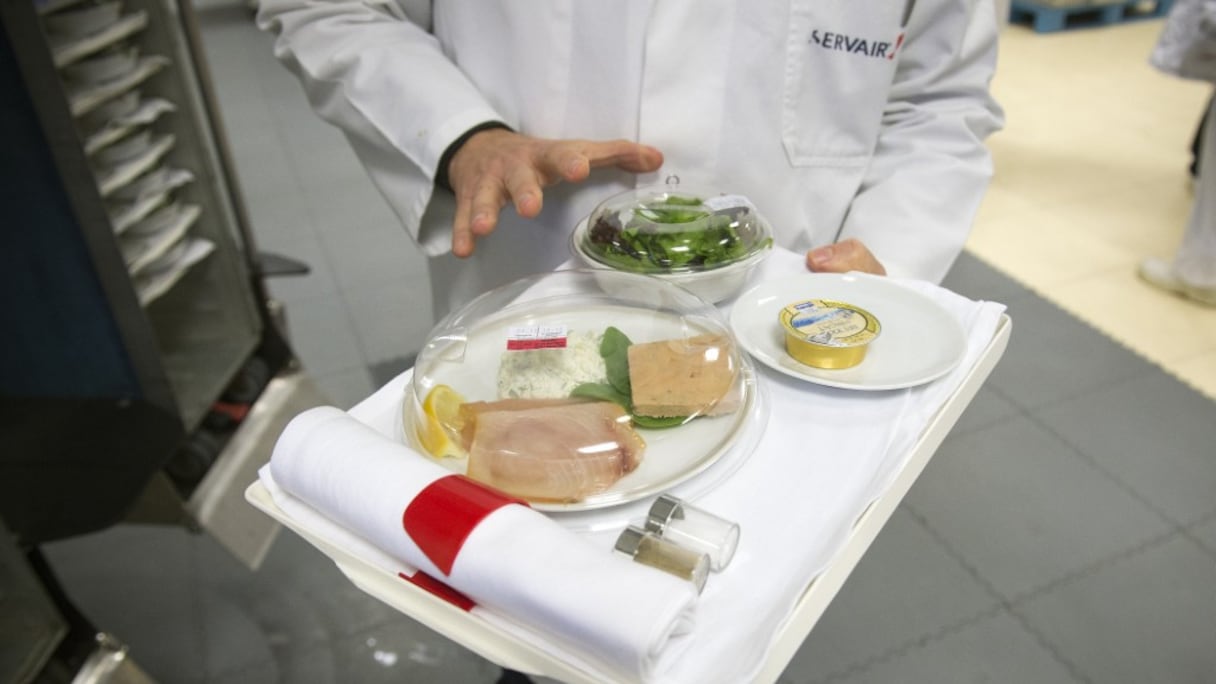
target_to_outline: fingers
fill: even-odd
[[[487,178],[482,181],[472,193],[457,193],[457,205],[453,225],[452,251],[455,256],[463,258],[473,254],[476,239],[490,234],[496,228],[498,213],[507,201],[505,190],[500,183]]]
[[[545,185],[551,185],[561,181],[570,182],[581,182],[589,176],[592,165],[592,159],[585,143],[578,141],[563,141],[551,144],[542,149],[537,156],[538,180]]]
[[[660,150],[651,146],[637,145],[631,154],[617,162],[617,166],[626,171],[637,173],[645,173],[658,170],[662,166],[664,158]]]
[[[663,154],[656,148],[622,140],[600,142],[581,140],[542,140],[498,129],[476,133],[454,155],[449,166],[449,180],[457,197],[457,209],[453,224],[452,251],[457,257],[472,255],[476,240],[493,232],[497,225],[499,212],[510,202],[521,217],[534,219],[543,209],[543,188],[561,182],[579,182],[585,180],[593,168],[611,166],[637,173],[657,170],[663,163]]]
[[[471,201],[471,211],[470,224],[472,234],[478,237],[488,235],[496,226],[498,213],[507,201],[504,188],[498,179],[485,178],[477,187]]]
[[[654,147],[621,140],[600,143],[589,143],[585,153],[591,168],[598,168],[608,166],[615,166],[623,170],[635,173],[644,173],[654,171],[662,166],[663,158],[661,151]]]
[[[534,218],[540,213],[542,206],[542,192],[541,185],[543,180],[540,173],[532,166],[523,164],[508,167],[504,181],[505,189],[517,212],[523,218]]]
[[[466,201],[462,201],[458,198],[455,216],[453,222],[452,251],[456,257],[463,258],[470,256],[473,252],[474,240],[470,223],[471,203]]]
[[[613,166],[634,173],[643,173],[657,170],[663,164],[663,154],[656,148],[623,140],[597,142],[580,140],[556,142],[543,152],[539,160],[545,185],[559,181],[578,182],[587,179],[592,169]]]
[[[843,273],[851,271],[857,271],[879,275],[886,275],[885,268],[861,241],[850,238],[837,243],[823,246],[808,251],[806,258],[807,267],[813,272],[830,273]]]

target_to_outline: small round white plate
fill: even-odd
[[[764,282],[737,297],[731,312],[730,323],[739,342],[755,359],[774,370],[792,377],[827,386],[860,390],[888,390],[914,386],[934,380],[951,371],[960,361],[965,351],[966,337],[957,319],[930,298],[883,277],[864,274],[806,274]],[[812,298],[838,300],[864,308],[876,316],[881,324],[881,334],[870,346],[862,363],[851,368],[832,370],[815,368],[795,361],[785,350],[784,333],[778,319],[778,312],[789,303]]]

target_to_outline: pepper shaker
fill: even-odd
[[[691,582],[699,593],[703,590],[709,571],[709,559],[707,555],[683,547],[636,526],[631,525],[625,528],[619,536],[614,547],[615,551],[631,558],[636,562],[650,566]]]

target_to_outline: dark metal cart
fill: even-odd
[[[307,268],[256,250],[213,99],[189,1],[123,0],[119,19],[101,30],[68,39],[48,29],[48,18],[82,8],[92,0],[0,0],[0,84],[4,150],[0,157],[0,469],[0,615],[0,681],[69,681],[80,668],[119,661],[123,650],[75,610],[39,554],[39,545],[101,530],[125,521],[177,524],[212,536],[252,568],[261,563],[278,527],[248,506],[241,496],[287,418],[324,399],[299,366],[283,333],[283,312],[268,295],[263,280],[278,271]],[[134,57],[134,67],[101,80],[81,82],[79,64],[119,53]],[[146,115],[112,115],[125,102],[153,102]],[[177,181],[157,185],[171,171]]]

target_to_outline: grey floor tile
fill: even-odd
[[[207,662],[201,646],[204,642],[203,609],[197,590],[199,578],[192,561],[195,537],[180,527],[118,526],[98,533],[48,545],[44,549],[68,596],[99,630],[111,633],[128,647],[132,658],[150,677],[159,682],[189,684],[205,681]]]
[[[453,684],[494,684],[502,669],[472,652],[411,620],[402,618],[335,642],[332,646],[336,663],[346,681],[374,684],[380,682],[396,684],[402,682],[441,682]]]
[[[786,676],[794,681],[815,681],[828,676],[839,674],[929,637],[945,628],[968,622],[998,607],[1000,601],[972,576],[914,517],[899,508],[877,538],[826,612],[786,668]]]
[[[1020,410],[1017,406],[993,389],[983,386],[977,393],[975,397],[962,414],[951,431],[953,435],[961,434],[981,429],[1019,414]]]
[[[364,232],[370,226],[400,226],[400,222],[360,166],[343,169],[332,166],[326,171],[334,177],[319,180],[306,177],[301,180],[305,193],[304,200],[319,234],[341,238],[347,234]]]
[[[406,370],[413,366],[416,357],[413,355],[386,360],[375,364],[369,368],[372,378],[373,384],[377,387],[383,386]]]
[[[284,653],[276,659],[275,666],[278,677],[275,681],[296,684],[335,684],[358,681],[347,677],[347,673],[342,669],[331,642],[330,641],[304,645],[290,644],[284,649]]]
[[[1197,524],[1187,531],[1205,548],[1214,555],[1216,555],[1216,517]]]
[[[287,319],[290,343],[306,369],[316,377],[330,372],[365,366],[367,362],[362,353],[359,339],[353,329],[354,322],[340,297],[320,296],[314,298],[288,301]]]
[[[301,84],[282,64],[275,61],[262,64],[254,64],[254,72],[268,101],[277,125],[282,125],[288,122],[316,116],[313,111]],[[323,121],[317,119],[314,123],[328,125]],[[272,50],[270,43],[266,43],[267,52]]]
[[[1180,534],[1166,541],[1143,549],[1013,608],[1024,616],[1030,628],[1040,634],[1089,681],[1114,684],[1167,683],[1211,683],[1216,667],[1216,563],[1194,543]]]
[[[204,46],[214,85],[220,94],[226,96],[231,92],[233,80],[255,82],[249,72],[250,64],[274,59],[273,53],[266,49],[271,43],[254,39],[259,33],[254,24],[252,14],[240,1],[223,6],[210,7],[197,12],[199,27],[205,34]]]
[[[272,660],[265,660],[239,669],[226,671],[208,676],[206,684],[266,684],[274,682],[283,682],[290,681],[283,678],[278,664]]]
[[[42,549],[51,563],[61,568],[65,579],[89,572],[90,565],[98,569],[120,568],[125,572],[141,577],[167,577],[182,580],[188,577],[193,561],[192,536],[179,527],[122,524],[98,532],[44,545]]]
[[[1027,295],[1006,301],[1013,326],[1008,349],[994,370],[987,383],[1022,407],[1033,408],[1062,399],[1080,396],[1096,388],[1117,380],[1159,371],[1136,355],[1050,303],[1034,295]]]
[[[399,240],[407,257],[422,262],[425,258],[419,251],[403,225],[385,204],[382,213],[378,207],[371,210],[371,215],[366,220],[337,223],[332,222],[316,224],[317,232],[327,245],[337,246],[339,241],[352,237],[374,238],[397,245]],[[379,194],[371,197],[361,190],[355,190],[357,194],[366,197],[366,203],[384,204]],[[371,182],[361,176],[351,177],[350,187],[357,188]],[[309,189],[303,190],[307,194]]]
[[[320,238],[327,246],[328,256],[340,289],[347,292],[381,286],[392,286],[406,278],[426,282],[426,261],[417,251],[404,230],[386,233],[366,231],[353,232],[340,236],[330,233]]]
[[[256,140],[259,133],[263,137],[275,126],[275,119],[259,82],[247,74],[247,56],[243,54],[231,54],[223,57],[228,66],[218,68],[215,58],[211,57],[213,80],[220,84],[217,100],[221,122],[230,140]]]
[[[1037,412],[1039,418],[1066,441],[1123,482],[1138,495],[1179,524],[1191,523],[1216,512],[1216,404],[1164,373],[1153,373],[1105,387],[1081,398],[1050,406]]]
[[[348,142],[337,129],[318,119],[292,119],[280,120],[279,133],[299,181],[309,187],[317,187],[323,183],[338,184],[357,173],[362,174],[366,182],[366,174]]]
[[[263,195],[275,196],[293,192],[300,192],[300,183],[295,173],[292,161],[283,150],[280,143],[263,132],[234,129],[229,131],[229,143],[242,194],[247,197],[255,197]]]
[[[963,251],[941,284],[945,287],[972,299],[1000,302],[1004,303],[1012,299],[1024,296],[1029,292],[1024,286],[1009,278],[969,252]]]
[[[258,246],[261,251],[273,253],[302,262],[309,268],[307,274],[277,276],[266,279],[266,285],[274,297],[288,304],[305,305],[307,300],[335,298],[340,291],[332,269],[329,256],[316,236],[305,231],[294,235],[286,231],[269,231],[258,235]]]
[[[1055,437],[1022,416],[983,430],[948,438],[911,490],[905,501],[958,555],[1007,600],[1036,590],[1170,530],[1172,526]]]
[[[245,206],[253,232],[258,236],[259,246],[269,242],[279,249],[290,249],[293,241],[305,237],[314,237],[315,228],[311,221],[311,216],[302,201],[303,189],[291,188],[277,194],[244,194]]]
[[[317,375],[314,379],[333,406],[344,409],[348,409],[372,394],[380,385],[374,382],[367,368],[361,366],[355,368],[333,371]]]
[[[329,558],[294,533],[280,533],[262,566],[241,582],[229,584],[228,590],[248,603],[250,613],[256,616],[278,656],[290,649],[341,638],[400,618],[400,613],[359,589],[343,575]]]
[[[245,670],[273,659],[273,652],[267,636],[255,616],[251,614],[240,596],[227,595],[214,589],[214,585],[208,584],[200,589],[199,601],[203,634],[199,646],[205,661],[205,673],[209,679],[236,671]]]
[[[362,345],[367,363],[372,364],[417,353],[431,327],[431,303],[425,289],[420,289],[418,278],[390,281],[382,285],[345,291],[343,295],[357,330],[357,337]]]
[[[1012,616],[1003,611],[956,630],[948,632],[888,659],[884,660],[848,677],[831,680],[835,684],[941,684],[949,682],[982,682],[986,684],[1079,684],[1080,680]]]

